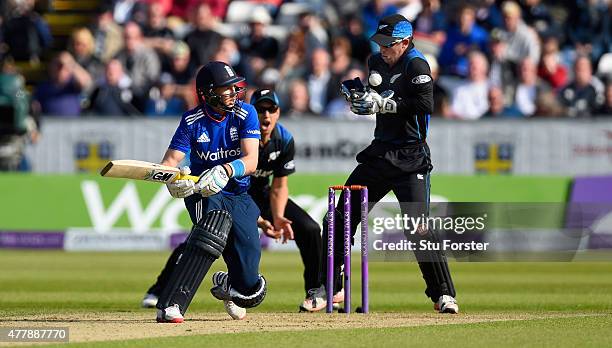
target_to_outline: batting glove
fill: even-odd
[[[221,165],[218,165],[202,173],[199,180],[195,186],[195,192],[199,192],[202,196],[207,197],[211,196],[220,192],[227,184],[229,180],[228,174],[225,168]]]
[[[191,195],[195,192],[195,187],[196,183],[191,180],[184,179],[182,180],[176,180],[172,182],[166,184],[168,190],[171,196],[175,198],[184,198]],[[183,167],[179,170],[181,175],[188,175],[192,172],[189,167]]]
[[[379,113],[383,114],[390,113],[397,113],[397,103],[392,98],[394,94],[393,90],[388,90],[379,95],[375,90],[370,90],[365,97],[351,102],[351,111],[360,115],[369,115]]]

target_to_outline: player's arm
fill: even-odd
[[[178,150],[172,149],[168,149],[164,155],[164,156],[160,164],[174,167],[178,166],[185,157],[185,153],[182,152]]]
[[[239,159],[223,165],[230,177],[240,177],[249,175],[255,172],[257,168],[259,139],[255,138],[247,138],[245,139],[241,139],[241,149],[242,157]]]
[[[292,221],[284,217],[289,195],[288,182],[288,176],[296,171],[294,162],[295,152],[295,145],[293,137],[289,137],[283,145],[281,156],[278,161],[278,165],[274,170],[274,174],[270,191],[270,204],[273,221],[275,229],[282,231],[284,244],[288,240],[295,239],[291,225]]]
[[[272,181],[270,192],[270,206],[275,229],[281,231],[283,235],[283,244],[288,240],[293,240],[294,238],[293,231],[291,225],[292,221],[284,217],[289,194],[288,183],[288,176],[277,177],[275,176]]]
[[[408,86],[407,92],[396,98],[397,108],[397,114],[402,115],[411,116],[416,114],[420,115],[433,113],[434,104],[433,95],[433,80],[431,76],[431,72],[429,66],[425,60],[418,58],[414,58],[409,64],[405,73],[405,77],[404,86]]]
[[[180,179],[166,184],[168,190],[172,197],[177,198],[183,198],[191,195],[196,192],[196,184],[191,180],[184,179]],[[164,155],[164,156],[160,164],[164,165],[174,167],[178,166],[185,157],[185,153],[181,151],[174,149],[169,148]],[[191,171],[189,167],[184,167],[180,169],[180,175],[189,175]]]

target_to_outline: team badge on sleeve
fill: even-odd
[[[432,80],[430,76],[428,75],[420,75],[413,78],[412,81],[413,84],[423,84],[431,81]]]

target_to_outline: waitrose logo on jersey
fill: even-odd
[[[210,151],[204,152],[197,151],[197,155],[202,159],[206,161],[217,161],[221,159],[236,157],[241,155],[241,148],[231,149],[225,149],[221,148],[213,152]]]

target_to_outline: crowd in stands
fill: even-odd
[[[254,88],[273,87],[280,95],[284,117],[313,117],[333,119],[355,118],[338,92],[341,80],[358,76],[367,81],[367,57],[378,49],[368,38],[375,32],[379,18],[400,12],[414,24],[414,44],[427,56],[435,83],[435,116],[454,119],[612,116],[612,1],[608,0],[482,0],[464,1],[424,0],[294,1],[272,0],[100,0],[89,25],[74,28],[65,47],[58,47],[43,13],[38,13],[35,0],[5,0],[0,11],[0,57],[4,62],[4,69],[11,69],[11,62],[44,63],[47,68],[46,78],[31,84],[33,102],[43,115],[62,117],[80,117],[88,115],[175,116],[196,105],[194,78],[198,68],[212,59],[229,63],[247,82],[247,101]],[[45,0],[49,5],[45,11],[53,12],[54,0]]]

